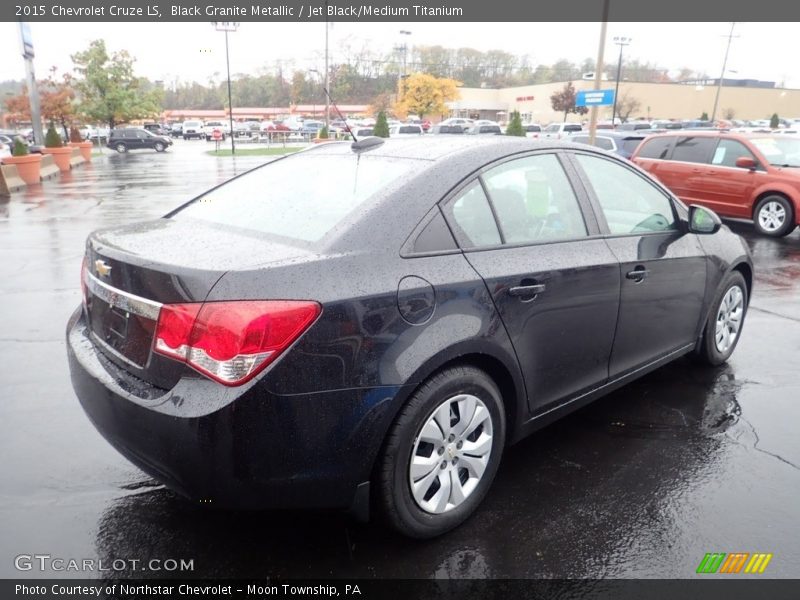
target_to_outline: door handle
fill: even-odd
[[[639,266],[634,269],[626,274],[626,278],[632,280],[637,283],[642,281],[649,275],[649,271],[643,267]]]
[[[508,288],[508,294],[515,297],[519,297],[534,296],[545,291],[547,285],[543,284],[534,284],[532,285],[525,285],[515,286]]]

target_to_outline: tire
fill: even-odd
[[[793,231],[796,225],[795,221],[794,208],[792,202],[784,196],[777,194],[770,194],[760,200],[757,204],[753,215],[753,219],[756,230],[763,235],[774,237],[782,237],[787,235]]]
[[[408,536],[422,539],[438,536],[458,526],[472,514],[485,496],[494,478],[501,459],[505,441],[505,413],[500,392],[493,380],[484,372],[472,366],[454,366],[434,375],[419,387],[400,411],[388,435],[379,459],[376,490],[381,511],[390,526]],[[438,414],[450,419],[443,431]],[[454,488],[455,477],[460,484]],[[416,463],[412,473],[412,458]],[[412,491],[412,480],[417,484]]]
[[[163,152],[165,149],[165,145],[163,144],[164,143],[158,142],[154,145],[154,149],[158,152]]]
[[[733,271],[727,275],[718,289],[717,295],[708,316],[696,357],[700,362],[712,366],[718,366],[726,362],[735,349],[740,337],[749,302],[747,286],[744,278],[739,271]],[[740,311],[730,311],[737,302],[740,307]],[[731,333],[734,327],[738,327],[735,331],[735,335]],[[728,336],[723,340],[722,335]]]
[[[119,153],[126,153],[128,149],[127,150],[127,146],[123,143],[117,143],[115,146],[115,150]]]

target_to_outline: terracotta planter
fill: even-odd
[[[54,148],[42,148],[42,154],[49,154],[53,156],[54,161],[62,173],[69,172],[71,168],[70,164],[70,160],[72,152],[72,148],[68,146],[64,147]]]
[[[83,157],[87,162],[91,162],[92,155],[93,143],[90,141],[84,141],[80,142],[69,142],[69,147],[78,147]]]
[[[334,139],[328,138],[314,138],[313,141],[316,144],[330,142],[335,141]]]
[[[39,184],[41,180],[40,172],[42,156],[39,154],[29,154],[24,156],[16,156],[6,157],[2,159],[3,164],[16,165],[19,175],[28,185]]]

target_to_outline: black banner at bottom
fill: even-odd
[[[743,600],[755,598],[774,600],[795,600],[800,597],[800,580],[779,580],[732,577],[728,578],[673,580],[387,580],[364,579],[340,580],[202,580],[82,580],[76,579],[0,580],[0,599],[23,598],[55,600],[97,598],[104,600],[133,600],[157,598],[194,598],[199,599],[226,598],[247,600],[329,598],[345,598],[361,600],[466,600],[470,599],[537,600],[684,600]]]

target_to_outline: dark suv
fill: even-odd
[[[145,148],[155,149],[158,152],[162,152],[172,145],[173,141],[169,137],[156,135],[142,128],[121,128],[112,130],[106,147],[112,148],[120,153],[124,153],[129,150]]]

